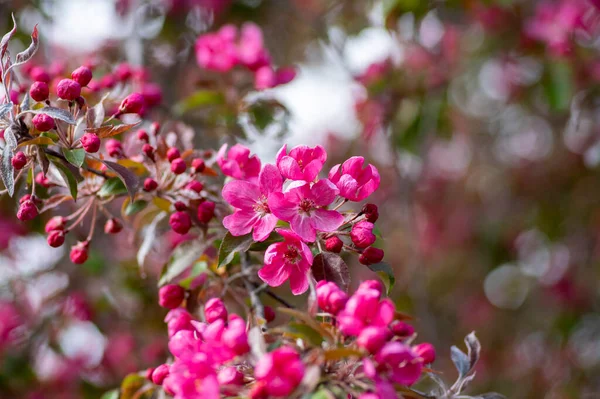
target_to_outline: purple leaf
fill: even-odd
[[[313,275],[317,281],[325,280],[326,281],[331,281],[338,285],[342,290],[347,291],[349,287],[350,277],[348,266],[339,255],[327,252],[323,252],[315,256],[312,266],[312,271]]]

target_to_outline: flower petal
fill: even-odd
[[[263,168],[259,176],[259,182],[261,194],[268,195],[275,192],[282,192],[282,187],[283,181],[280,173],[278,169],[274,165],[268,164],[263,167]]]
[[[294,180],[302,180],[303,176],[302,172],[298,163],[295,159],[289,156],[285,156],[278,162],[277,166],[284,177]]]
[[[290,286],[291,290],[294,295],[299,295],[307,291],[309,285],[308,270],[304,270],[294,269],[290,275]]]
[[[289,202],[285,197],[283,193],[276,192],[269,195],[268,200],[268,205],[272,213],[280,219],[284,221],[290,221],[298,214],[297,207],[294,203]]]
[[[303,240],[309,242],[314,242],[316,238],[316,232],[312,224],[312,218],[305,214],[299,214],[297,213],[290,222],[290,226],[293,231]]]
[[[344,216],[337,211],[321,209],[317,209],[312,213],[311,219],[312,227],[317,230],[327,232],[335,231],[344,221]]]
[[[317,206],[326,206],[332,203],[335,199],[339,191],[337,187],[327,179],[322,179],[313,185],[310,190],[310,194],[311,198]]]
[[[272,214],[268,214],[260,218],[259,217],[254,226],[253,235],[253,239],[258,242],[263,241],[268,238],[270,234],[273,230],[277,224],[278,218]]]
[[[260,194],[259,188],[256,184],[240,180],[234,180],[229,182],[223,187],[222,194],[223,198],[231,205],[236,208],[245,209],[253,209],[254,204],[258,201]]]
[[[279,258],[275,257],[272,264],[265,264],[258,272],[258,276],[266,283],[270,286],[275,287],[279,286],[285,282],[289,278],[290,272],[289,267]]]
[[[254,211],[244,210],[237,210],[234,214],[226,216],[223,220],[223,224],[226,229],[230,231],[233,236],[241,236],[250,233],[253,227],[258,221],[259,217]]]

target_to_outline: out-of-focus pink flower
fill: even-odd
[[[329,180],[323,179],[314,184],[307,183],[299,187],[295,187],[284,193],[273,193],[269,199],[269,204],[274,215],[280,219],[289,222],[292,230],[305,241],[310,242],[316,241],[316,231],[329,232],[334,231],[344,222],[344,217],[338,211],[325,209],[330,204],[335,200],[338,190]]]
[[[271,286],[276,287],[282,284],[289,278],[292,292],[295,296],[303,293],[308,289],[309,283],[308,273],[313,261],[313,256],[308,246],[302,241],[300,237],[291,231],[283,229],[275,230],[284,237],[284,241],[270,245],[265,252],[264,261],[264,266],[259,270],[258,274],[261,279]]]
[[[327,154],[325,150],[322,146],[318,145],[312,148],[304,145],[295,146],[287,155],[287,145],[284,145],[277,154],[276,161],[277,168],[285,178],[293,180],[303,180],[309,182],[313,182],[321,170],[327,159]]]
[[[258,176],[261,169],[261,163],[259,158],[255,155],[250,156],[250,149],[239,144],[236,144],[227,151],[227,146],[225,143],[219,150],[217,154],[217,163],[225,175],[238,179],[245,180],[249,180]],[[225,157],[226,150],[228,155]]]
[[[255,376],[258,381],[264,383],[268,394],[275,397],[282,397],[290,395],[300,383],[304,375],[304,366],[298,353],[292,347],[281,347],[267,354],[260,359],[256,365],[255,370]]]
[[[255,75],[255,88],[258,90],[265,90],[274,87],[277,83],[277,79],[276,74],[272,67],[267,65],[268,66],[263,66],[256,70]]]
[[[175,399],[220,399],[219,386],[216,374],[210,357],[204,353],[200,352],[188,358],[182,359],[178,359],[170,366],[169,375],[163,380],[163,387],[174,394]]]
[[[268,53],[264,46],[262,30],[255,23],[245,23],[242,27],[239,41],[237,49],[238,49],[237,55],[239,63],[251,70],[256,71],[260,68],[270,64],[270,58]]]
[[[192,330],[194,329],[191,323],[192,319],[191,315],[185,310],[181,308],[177,308],[169,311],[166,316],[164,320],[167,324],[168,330],[168,336],[171,337],[175,335],[178,331],[183,330]]]
[[[355,156],[350,158],[342,164],[335,165],[329,173],[329,179],[338,187],[341,196],[352,201],[361,201],[367,198],[379,187],[380,181],[380,176],[376,167],[370,164],[363,168],[365,161],[363,157]]]
[[[378,363],[377,374],[380,378],[384,376],[390,381],[395,383],[409,386],[415,383],[420,377],[423,367],[422,359],[408,346],[399,342],[396,341],[387,343],[377,354],[376,359]]]
[[[334,283],[322,280],[317,283],[316,290],[318,305],[324,311],[335,315],[342,309],[343,309],[348,299],[348,295],[343,291]]]
[[[211,323],[219,319],[226,322],[228,313],[224,303],[220,298],[211,298],[206,302],[204,311],[206,322]]]
[[[217,33],[209,33],[199,36],[195,44],[195,52],[198,65],[203,68],[220,72],[226,72],[232,69],[236,64],[238,60],[238,53],[235,41],[237,34],[237,28],[232,25],[225,25]]]
[[[17,310],[13,304],[8,302],[0,302],[0,349],[9,344],[15,339],[14,333],[18,327],[22,325],[22,320]]]
[[[265,165],[259,176],[258,184],[249,181],[239,180],[235,180],[230,182],[225,185],[222,191],[223,198],[231,205],[236,208],[235,212],[231,215],[226,216],[223,220],[223,225],[235,236],[241,236],[253,231],[253,239],[256,241],[262,241],[266,239],[275,227],[278,220],[276,216],[272,214],[269,204],[269,198],[272,193],[281,192],[282,188],[282,179],[280,174],[276,167],[272,165]]]
[[[358,290],[350,297],[342,311],[338,313],[337,319],[340,330],[346,335],[357,336],[368,326],[375,326],[386,327],[394,320],[395,314],[395,306],[392,301],[388,299],[380,300],[380,292],[374,289],[368,288]]]

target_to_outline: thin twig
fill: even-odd
[[[245,277],[244,283],[250,297],[252,309],[255,314],[258,324],[262,331],[267,330],[264,326],[266,322],[264,315],[264,308],[256,291],[249,279]],[[248,253],[241,253],[241,262],[242,272],[249,272],[251,268],[250,261],[250,257]]]

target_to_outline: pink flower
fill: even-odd
[[[303,180],[309,182],[313,182],[318,175],[327,159],[327,154],[325,150],[322,146],[316,146],[312,148],[304,145],[296,146],[287,155],[287,145],[284,145],[277,154],[276,163],[278,168],[283,176],[288,179],[295,180]]]
[[[397,341],[386,343],[376,356],[376,359],[379,364],[377,371],[378,376],[385,376],[392,382],[403,385],[413,385],[420,377],[423,367],[422,359],[408,346]]]
[[[215,370],[209,356],[204,353],[200,352],[191,357],[183,359],[178,359],[170,366],[169,375],[163,380],[163,387],[174,394],[174,399],[220,399],[219,386]]]
[[[272,193],[282,192],[282,179],[276,167],[272,165],[265,165],[259,176],[258,184],[249,181],[237,180],[232,181],[226,184],[222,191],[223,198],[236,209],[233,215],[226,216],[223,220],[223,225],[235,236],[239,236],[247,234],[253,230],[253,239],[256,241],[262,241],[266,239],[275,227],[278,220],[276,216],[272,214],[269,204],[269,199]]]
[[[256,24],[250,23],[245,23],[242,27],[238,48],[237,56],[240,63],[251,70],[255,71],[264,66],[270,64],[270,58],[268,53],[264,46],[262,30]]]
[[[268,247],[265,253],[264,260],[264,266],[259,270],[258,274],[261,279],[272,287],[280,286],[289,278],[292,292],[295,296],[303,293],[308,289],[309,283],[308,273],[313,261],[313,256],[308,246],[302,241],[300,237],[288,230],[282,229],[275,230],[284,237],[284,241],[273,244]]]
[[[316,288],[317,299],[319,307],[324,311],[335,315],[344,307],[348,299],[348,295],[333,282],[329,282],[322,280],[317,283]]]
[[[364,157],[356,156],[350,158],[342,164],[334,166],[329,173],[329,179],[338,187],[341,196],[352,201],[362,201],[372,194],[379,187],[380,181],[380,176],[376,167],[369,164],[363,170],[364,161]]]
[[[199,66],[206,69],[221,72],[226,72],[232,69],[237,64],[237,50],[235,42],[237,34],[237,27],[230,25],[225,25],[217,33],[209,33],[199,36],[195,44],[196,59]]]
[[[269,203],[271,210],[275,216],[282,220],[290,222],[291,229],[305,241],[310,242],[315,242],[317,231],[329,232],[334,231],[343,223],[344,218],[338,211],[323,209],[328,205],[332,203],[335,199],[338,191],[330,181],[324,179],[312,185],[308,183],[298,187],[294,187],[285,193],[273,193],[269,199]]]
[[[258,176],[261,169],[261,164],[260,160],[256,155],[250,156],[250,150],[247,148],[239,144],[234,145],[227,153],[227,158],[225,158],[225,153],[227,149],[227,145],[225,143],[219,150],[217,154],[217,163],[225,175],[238,179],[249,180]]]
[[[343,310],[337,314],[337,319],[340,330],[346,335],[355,336],[359,335],[364,329],[370,326],[383,327],[387,326],[394,320],[395,314],[395,306],[392,301],[388,299],[380,300],[380,292],[374,289],[364,288],[356,291],[347,302]]]
[[[276,397],[282,397],[290,395],[302,381],[304,374],[304,366],[298,353],[292,347],[281,347],[267,354],[260,359],[256,365],[255,370],[255,376],[258,382],[262,382],[266,387],[268,395]]]

